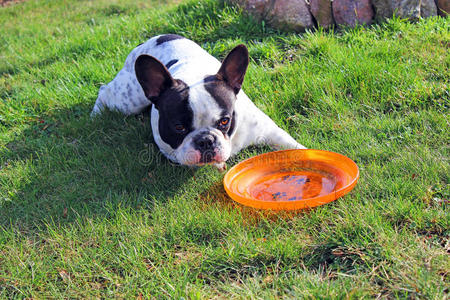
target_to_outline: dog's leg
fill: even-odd
[[[277,150],[294,149],[305,149],[307,148],[299,143],[294,139],[286,132],[274,124],[277,127],[273,127],[271,131],[269,131],[266,135],[262,137],[262,141],[261,142],[270,146]]]
[[[276,150],[295,149],[306,149],[306,147],[299,143],[286,132],[275,124],[270,118],[267,117],[255,123],[255,127],[247,128],[247,130],[239,130],[233,140],[233,149],[231,155],[235,155],[242,149],[248,146],[255,145],[268,145]]]
[[[102,85],[99,90],[99,93],[94,106],[93,108],[90,116],[93,117],[99,114],[105,109],[105,105],[104,104],[107,98],[106,91],[107,86],[106,85]]]
[[[251,145],[268,145],[278,150],[287,149],[306,149],[306,147],[300,144],[286,132],[275,124],[273,120],[256,107],[246,95],[242,93],[239,105],[239,111],[244,113],[239,115],[240,126],[233,140],[234,145],[232,155],[236,154],[241,149]]]
[[[226,171],[227,167],[227,166],[225,162],[220,162],[222,163],[216,163],[212,165],[217,168],[220,172],[222,172]]]

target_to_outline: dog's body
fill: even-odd
[[[294,140],[291,136],[277,126],[270,118],[257,108],[240,88],[248,65],[248,52],[244,45],[240,45],[231,51],[222,64],[194,42],[179,36],[170,34],[157,36],[138,46],[128,55],[124,67],[110,83],[101,87],[92,114],[94,115],[102,111],[104,107],[128,114],[137,114],[153,103],[151,114],[151,122],[154,139],[163,154],[171,160],[184,165],[197,165],[212,163],[223,167],[225,161],[245,147],[254,144],[268,144],[278,149],[305,148]]]

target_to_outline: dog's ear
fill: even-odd
[[[227,55],[222,64],[217,74],[217,78],[224,80],[233,90],[236,94],[240,91],[244,78],[249,62],[249,56],[248,51],[245,45],[242,44],[237,46]]]
[[[135,71],[137,79],[144,91],[145,95],[150,101],[155,102],[158,96],[160,96],[163,91],[173,86],[175,82],[171,75],[165,66],[157,59],[152,56],[146,55],[142,55],[137,58],[135,65]]]

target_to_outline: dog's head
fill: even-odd
[[[200,165],[210,163],[220,163],[225,161],[229,158],[231,151],[230,137],[234,134],[236,126],[234,104],[242,85],[249,61],[247,48],[243,45],[238,45],[225,58],[217,74],[206,76],[202,82],[189,86],[185,82],[173,78],[165,66],[154,57],[147,55],[142,55],[135,61],[135,68],[136,76],[147,98],[154,104],[157,114],[152,116],[152,124],[155,140],[161,150],[167,157],[176,162],[185,165]]]

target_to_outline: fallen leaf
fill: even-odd
[[[58,272],[60,273],[59,274],[63,281],[66,282],[70,280],[70,276],[68,272],[66,270],[62,270]]]
[[[273,281],[273,276],[269,275],[267,276],[263,279],[263,283],[268,284],[272,283]]]

